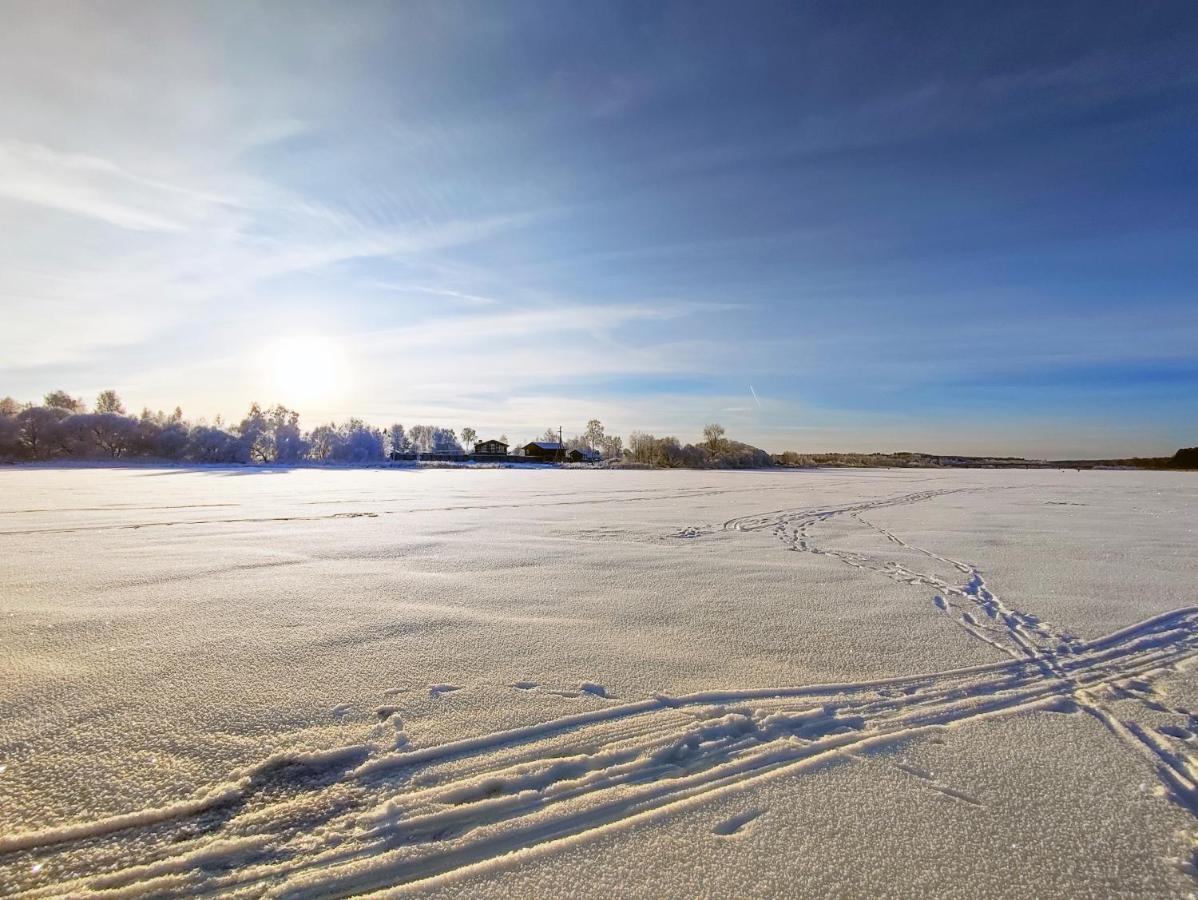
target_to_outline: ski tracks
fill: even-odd
[[[1054,678],[1074,687],[1068,702],[1091,715],[1151,764],[1171,797],[1198,818],[1198,759],[1191,746],[1198,730],[1198,718],[1187,709],[1167,707],[1157,699],[1149,678],[1115,678],[1089,690],[1075,680],[1072,667],[1062,660],[1085,655],[1087,645],[1067,630],[1060,629],[1036,615],[1008,607],[988,585],[977,566],[920,547],[869,521],[861,514],[878,509],[921,502],[967,489],[918,492],[844,507],[790,511],[730,520],[723,528],[752,532],[769,528],[788,549],[828,556],[854,567],[869,569],[901,583],[932,586],[939,591],[933,598],[934,606],[971,636],[1016,659],[1027,659],[1036,665],[1046,678]],[[935,574],[915,571],[897,562],[868,554],[816,547],[809,532],[814,525],[843,515],[905,550],[920,554],[965,577],[963,583],[954,584]],[[1185,718],[1185,726],[1169,724],[1155,728],[1116,716],[1104,700],[1132,700],[1144,709]],[[1151,673],[1153,677],[1189,659],[1189,655]]]
[[[712,801],[766,780],[799,773],[992,718],[1038,710],[1085,711],[1151,764],[1168,794],[1198,816],[1198,765],[1189,752],[1198,717],[1162,702],[1152,683],[1198,655],[1198,606],[1163,614],[1090,642],[1003,602],[976,566],[918,547],[863,517],[872,510],[934,499],[950,491],[926,491],[835,508],[780,511],[725,521],[725,531],[770,532],[789,550],[819,554],[903,583],[928,587],[938,612],[1009,658],[968,668],[855,683],[715,691],[621,702],[590,690],[599,706],[549,721],[417,749],[389,737],[336,749],[275,755],[184,801],[105,820],[0,837],[0,891],[33,896],[68,893],[242,894],[252,896],[345,895],[387,886],[421,887]],[[927,572],[869,553],[818,546],[812,535],[823,522],[842,517],[931,562]],[[978,807],[981,801],[904,762],[892,762],[919,783],[955,801]],[[1115,713],[1115,703],[1183,719],[1184,723],[1155,728]],[[713,826],[717,838],[741,834],[765,811],[757,808]],[[445,695],[453,685],[436,685],[430,691]]]

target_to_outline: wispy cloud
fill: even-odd
[[[214,206],[228,202],[223,199],[139,176],[103,159],[86,155],[62,153],[40,145],[3,140],[0,144],[0,196],[100,221],[116,227],[137,231],[180,232],[206,217]]]
[[[718,417],[736,435],[777,448],[827,440],[848,448],[892,430],[909,447],[921,433],[987,435],[1011,451],[1042,432],[1037,414],[1068,416],[1119,366],[1183,374],[1136,382],[1145,440],[1172,441],[1198,401],[1164,397],[1193,362],[1198,323],[1193,313],[1192,28],[1129,13],[1104,27],[1049,12],[1033,48],[996,5],[965,28],[927,29],[927,18],[860,11],[842,23],[787,6],[734,14],[716,4],[679,16],[631,13],[620,4],[575,11],[359,5],[345,10],[256,3],[229,17],[186,4],[21,4],[0,37],[0,391],[32,397],[50,387],[125,389],[132,402],[229,413],[262,394],[261,345],[279,337],[324,334],[344,347],[357,379],[311,414],[470,419],[514,429],[586,409],[614,425],[689,432]],[[989,428],[1021,384],[1059,384],[1066,373],[1070,390],[1023,390],[1021,416]],[[896,42],[933,42],[899,67],[877,64]],[[1056,22],[1074,37],[1056,48],[1048,37]]]

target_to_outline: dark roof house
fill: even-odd
[[[572,462],[597,462],[601,461],[602,457],[599,451],[591,449],[572,449],[567,455],[567,459]]]
[[[473,451],[476,455],[507,455],[509,445],[499,440],[488,440],[475,443]]]
[[[525,456],[552,461],[559,461],[565,458],[565,448],[563,444],[555,442],[535,441],[527,444],[522,447]]]

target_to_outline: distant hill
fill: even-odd
[[[1198,469],[1198,448],[1181,449],[1172,457],[1064,460],[1029,459],[1013,457],[984,457],[908,452],[886,453],[825,453],[803,454],[792,452],[773,455],[772,460],[775,465],[791,467],[896,467],[927,468],[1058,468],[1081,469],[1109,468],[1160,469]]]

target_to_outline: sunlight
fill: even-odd
[[[293,405],[300,405],[330,397],[345,378],[345,358],[341,346],[332,339],[315,336],[295,336],[279,340],[269,346],[266,358],[268,376],[273,390],[280,401]]]

